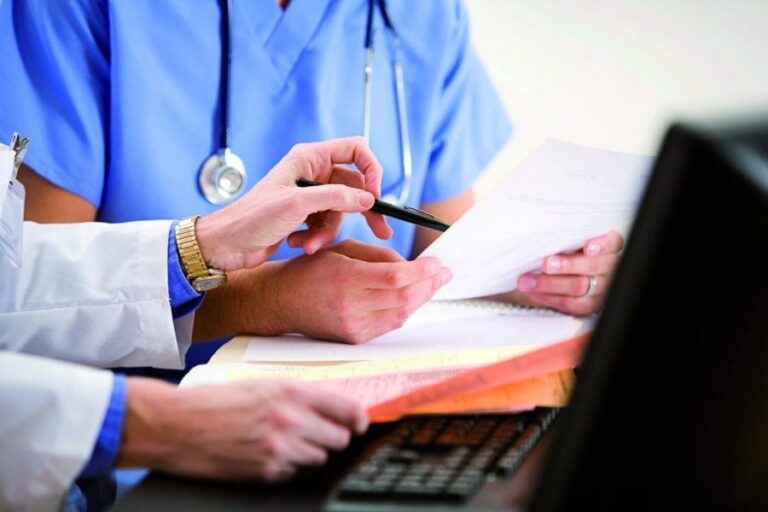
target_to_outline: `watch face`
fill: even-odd
[[[228,280],[225,274],[215,274],[217,275],[212,275],[200,277],[196,278],[192,283],[194,289],[199,292],[204,292],[210,290],[219,286],[223,284]]]

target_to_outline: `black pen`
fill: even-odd
[[[373,206],[370,211],[378,213],[414,224],[443,232],[447,230],[450,226],[438,218],[424,211],[408,206],[399,207],[390,203],[376,199]],[[300,177],[295,183],[300,187],[316,186],[322,184],[309,180]]]

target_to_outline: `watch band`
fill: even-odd
[[[205,262],[201,253],[196,236],[196,223],[201,216],[197,215],[179,221],[175,227],[175,235],[176,245],[184,272],[188,280],[196,291],[205,291],[226,282],[226,273],[220,270],[209,268]]]

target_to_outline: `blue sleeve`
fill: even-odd
[[[126,403],[126,379],[124,375],[114,374],[113,385],[110,400],[90,459],[80,474],[80,478],[91,478],[106,474],[113,468],[120,444],[123,426]]]
[[[168,246],[168,278],[169,296],[174,318],[178,318],[192,312],[198,308],[202,301],[203,295],[192,288],[182,269],[175,241],[175,223],[170,227]]]
[[[490,161],[502,148],[512,133],[512,126],[505,112],[504,107],[470,41],[468,14],[461,1],[456,3],[449,46],[442,54],[442,83],[435,126],[432,136],[428,175],[424,186],[421,202],[427,203],[445,200],[460,194],[470,188]]]
[[[12,131],[18,131],[32,139],[25,161],[36,172],[53,183],[80,196],[98,208],[100,204],[106,166],[105,154],[109,141],[109,77],[110,73],[109,24],[104,3],[100,1],[82,0],[53,1],[47,0],[0,0],[0,47],[3,51],[0,66],[0,140],[8,140]]]

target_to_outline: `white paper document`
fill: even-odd
[[[435,299],[451,299],[486,296],[516,289],[519,274],[541,268],[543,257],[578,248],[589,238],[626,227],[632,220],[651,170],[652,158],[648,157],[592,148],[549,139],[515,169],[506,180],[483,198],[446,232],[424,251],[423,256],[436,256],[453,271],[453,279],[436,294]]]
[[[311,361],[362,361],[404,358],[421,355],[507,347],[517,345],[543,345],[563,340],[576,334],[581,324],[579,319],[546,311],[494,306],[484,303],[479,307],[470,301],[459,301],[455,303],[429,303],[417,311],[401,328],[360,345],[350,345],[310,339],[300,335],[251,338],[244,357],[246,361],[306,362]]]

